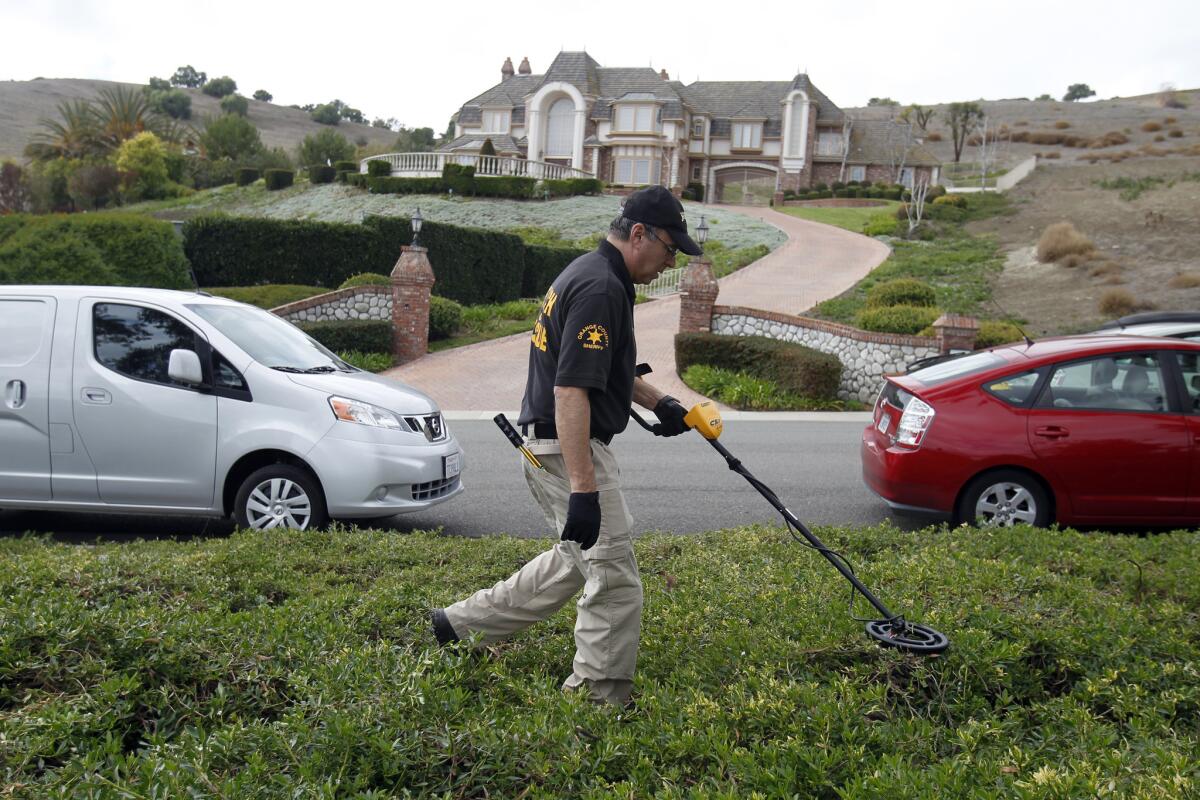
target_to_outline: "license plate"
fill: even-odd
[[[461,471],[461,452],[452,454],[443,457],[444,467],[444,478],[448,479],[459,475]]]
[[[877,429],[880,433],[887,434],[890,424],[890,417],[886,412],[882,412],[879,420],[877,424]]]

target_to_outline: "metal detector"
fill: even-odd
[[[949,647],[949,637],[928,626],[907,621],[902,614],[894,614],[857,578],[849,562],[839,553],[826,547],[781,501],[771,489],[755,477],[717,440],[724,428],[719,411],[712,401],[704,401],[692,407],[684,419],[685,424],[699,432],[717,452],[723,456],[730,469],[745,478],[783,517],[794,539],[796,530],[807,540],[807,546],[821,553],[852,585],[851,604],[853,604],[853,592],[857,590],[879,613],[882,619],[870,620],[854,619],[867,622],[865,628],[868,635],[882,645],[924,655],[939,654]],[[642,427],[656,435],[662,435],[632,409],[630,414]],[[646,365],[639,365],[639,376],[650,371]]]

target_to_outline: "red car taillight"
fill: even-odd
[[[904,409],[895,433],[895,444],[916,449],[920,446],[935,416],[935,411],[931,406],[913,395],[904,406]]]

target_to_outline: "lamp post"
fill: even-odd
[[[706,241],[709,230],[705,220],[705,216],[702,214],[700,218],[700,222],[696,229],[697,237],[697,243],[700,244],[702,249]]]
[[[423,219],[418,206],[411,219],[411,223],[413,232],[412,246],[417,248],[419,236],[423,225]]]

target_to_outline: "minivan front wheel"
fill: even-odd
[[[277,528],[288,528],[302,530],[323,528],[329,521],[321,488],[315,478],[306,470],[287,464],[272,464],[254,471],[242,483],[235,497],[234,517],[239,527],[263,530]]]
[[[956,515],[958,523],[964,522],[982,527],[1000,527],[1027,524],[1037,527],[1044,527],[1050,523],[1050,503],[1045,491],[1037,480],[1029,474],[1015,470],[998,470],[978,477],[967,487],[960,500]]]

